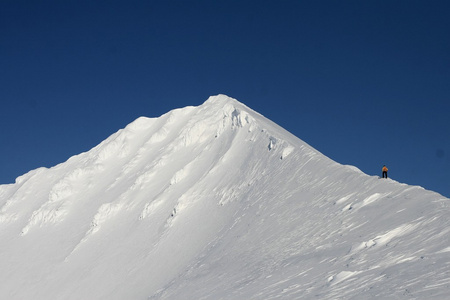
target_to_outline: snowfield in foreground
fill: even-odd
[[[419,187],[366,175],[354,167],[336,163],[291,134],[241,103],[224,95],[209,98],[202,106],[176,109],[158,118],[139,118],[92,149],[50,169],[40,168],[17,178],[15,185],[0,185],[0,299],[109,299],[212,299],[450,299],[450,199]]]

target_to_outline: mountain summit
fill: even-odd
[[[304,142],[240,102],[223,95],[211,97],[202,105],[174,110],[157,118],[139,118],[89,151],[78,155],[50,169],[40,168],[17,178],[15,185],[0,185],[0,299],[6,299],[339,299],[446,299],[450,293],[450,228],[449,224],[450,200],[423,188],[364,174],[356,168],[334,162]]]

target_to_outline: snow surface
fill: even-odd
[[[158,118],[139,118],[92,149],[50,169],[40,168],[17,178],[15,185],[0,185],[0,299],[309,299],[450,299],[450,199],[422,188],[364,174],[357,168],[336,163],[291,134],[234,99],[220,95],[209,98],[203,105],[174,110]]]

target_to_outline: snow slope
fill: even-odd
[[[50,169],[43,168],[32,171],[16,179],[16,184],[0,185],[0,299],[295,299],[450,299],[450,199],[422,188],[366,175],[354,167],[336,163],[291,134],[234,99],[220,95],[210,98],[201,106],[176,109],[158,118],[140,118],[116,133],[94,148]]]

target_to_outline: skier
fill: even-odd
[[[384,165],[382,169],[382,178],[388,178],[387,174],[388,168]]]

